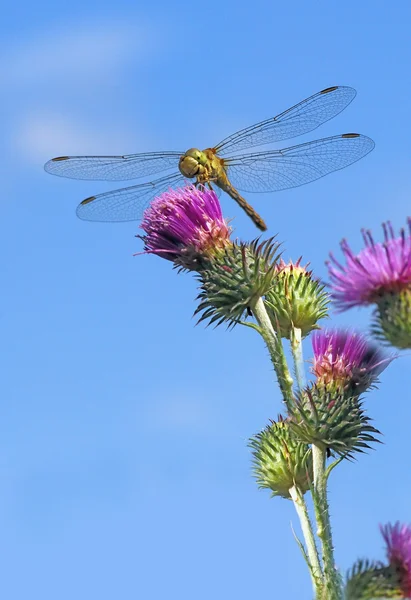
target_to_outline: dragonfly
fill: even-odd
[[[277,150],[243,152],[251,148],[288,139],[308,133],[336,116],[350,104],[357,94],[355,89],[345,86],[333,86],[322,90],[276,116],[241,130],[227,137],[217,145],[204,149],[192,148],[186,151],[153,152],[116,156],[62,156],[51,159],[45,165],[46,172],[63,177],[85,180],[126,181],[151,176],[160,172],[174,171],[151,181],[117,189],[86,198],[78,206],[76,212],[80,220],[114,222],[140,220],[151,201],[169,189],[184,186],[191,179],[196,186],[207,186],[218,193],[222,190],[235,200],[260,230],[265,231],[267,227],[263,219],[240,193],[275,192],[307,184],[335,171],[342,169],[364,157],[374,148],[374,141],[368,137],[357,133],[347,133],[324,138]]]

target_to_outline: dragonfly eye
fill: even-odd
[[[186,177],[191,178],[196,176],[199,171],[200,167],[199,161],[195,157],[191,156],[183,156],[180,160],[179,167],[182,174]]]

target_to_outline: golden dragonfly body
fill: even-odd
[[[267,230],[264,221],[239,192],[269,192],[282,190],[303,185],[352,164],[370,152],[374,147],[374,141],[361,134],[349,133],[316,140],[278,150],[243,153],[245,149],[287,139],[307,133],[337,115],[354,99],[356,92],[350,87],[334,86],[317,93],[278,115],[229,136],[215,146],[200,150],[194,147],[184,152],[155,152],[118,156],[64,156],[51,159],[45,166],[46,171],[55,175],[77,179],[106,180],[130,180],[173,169],[178,171],[155,180],[107,192],[87,198],[78,205],[77,214],[81,219],[99,221],[125,221],[141,219],[145,209],[153,198],[173,187],[183,186],[187,179],[194,179],[196,185],[206,185],[216,190],[221,189],[237,202],[260,230]]]

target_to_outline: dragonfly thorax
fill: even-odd
[[[195,177],[204,173],[206,166],[208,162],[208,159],[205,153],[195,148],[190,148],[180,159],[179,164],[179,168],[182,174],[186,177],[190,178]]]

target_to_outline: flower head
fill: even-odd
[[[329,302],[329,295],[325,290],[325,286],[312,276],[312,271],[308,269],[308,265],[302,267],[300,258],[295,264],[291,261],[287,264],[281,259],[276,268],[277,275],[269,292],[266,297],[266,303],[271,319],[274,328],[281,337],[290,338],[294,328],[300,329],[303,338],[314,329],[318,329],[317,321],[326,316]]]
[[[389,524],[379,527],[384,538],[387,548],[387,554],[390,565],[397,573],[401,589],[403,594],[403,598],[411,598],[411,525],[402,525],[398,522],[394,525]]]
[[[206,188],[190,185],[166,192],[154,200],[145,212],[141,226],[146,235],[141,236],[144,242],[144,252],[155,254],[173,262],[177,265],[192,270],[199,270],[204,260],[210,257],[215,252],[230,244],[229,234],[231,230],[224,219],[218,199],[214,191]]]
[[[346,261],[346,266],[341,265],[330,253],[331,260],[328,265],[333,297],[339,309],[343,310],[356,306],[378,303],[380,299],[388,294],[398,293],[405,289],[411,290],[411,218],[408,218],[408,232],[402,229],[399,236],[395,236],[391,223],[389,222],[383,224],[384,236],[384,242],[380,243],[375,242],[370,231],[362,231],[365,247],[357,255],[353,253],[347,241],[343,240],[340,245]]]
[[[290,489],[297,485],[303,494],[310,488],[313,478],[312,455],[308,445],[299,441],[290,428],[289,420],[285,420],[280,416],[278,422],[271,421],[265,429],[250,439],[249,445],[252,449],[254,473],[259,487],[271,489],[273,496],[279,495],[285,498],[290,498]]]
[[[348,389],[350,393],[360,394],[373,384],[390,361],[378,347],[361,334],[343,330],[325,330],[313,333],[312,342],[314,354],[312,371],[317,377],[317,386],[323,386],[329,389]]]

